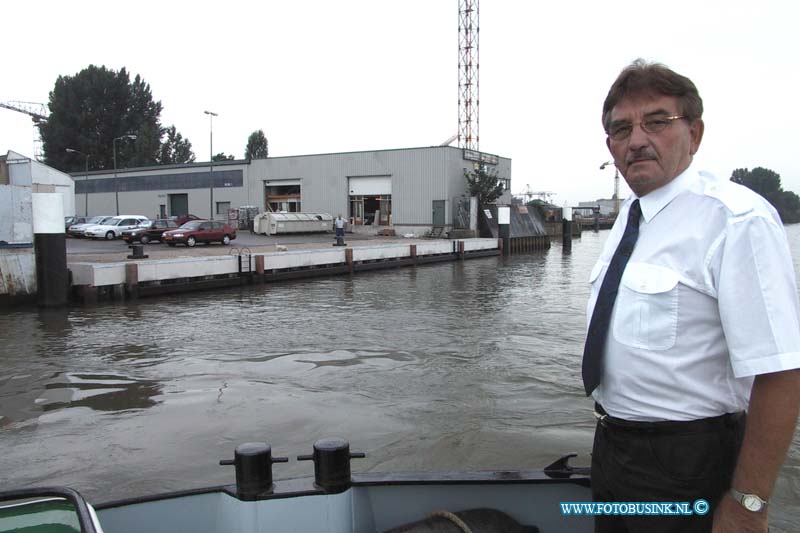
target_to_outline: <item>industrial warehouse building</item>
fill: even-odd
[[[466,195],[465,170],[470,171],[481,165],[498,176],[507,191],[502,201],[510,201],[511,160],[494,155],[448,146],[277,157],[247,161],[226,161],[169,166],[123,169],[113,172],[72,173],[75,183],[75,207],[77,215],[128,214],[162,218],[186,213],[223,220],[228,218],[229,210],[244,206],[254,206],[260,211],[321,212],[348,217],[354,226],[392,226],[399,232],[422,232],[434,226],[453,226],[455,208]]]

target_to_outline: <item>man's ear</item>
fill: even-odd
[[[698,151],[703,136],[704,130],[704,122],[700,119],[696,119],[690,126],[690,154],[693,155]]]

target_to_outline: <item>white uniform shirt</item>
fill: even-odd
[[[784,229],[775,210],[761,197],[744,187],[689,168],[673,181],[639,199],[643,216],[636,245],[624,272],[613,311],[605,353],[603,379],[593,396],[611,416],[638,421],[693,420],[747,409],[753,376],[800,367],[800,312],[792,262]],[[590,320],[601,283],[624,229],[633,196],[625,202],[591,275],[592,289],[587,311]]]

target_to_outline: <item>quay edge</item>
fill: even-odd
[[[326,249],[318,249],[262,253],[249,253],[247,249],[232,248],[230,255],[193,257],[104,263],[82,262],[70,263],[72,303],[91,305],[105,301],[122,301],[144,297],[302,278],[348,274],[365,271],[501,255],[503,243],[496,238],[463,239]]]

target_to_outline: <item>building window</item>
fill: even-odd
[[[230,202],[216,202],[216,214],[219,215],[227,215],[229,211],[231,205]]]

